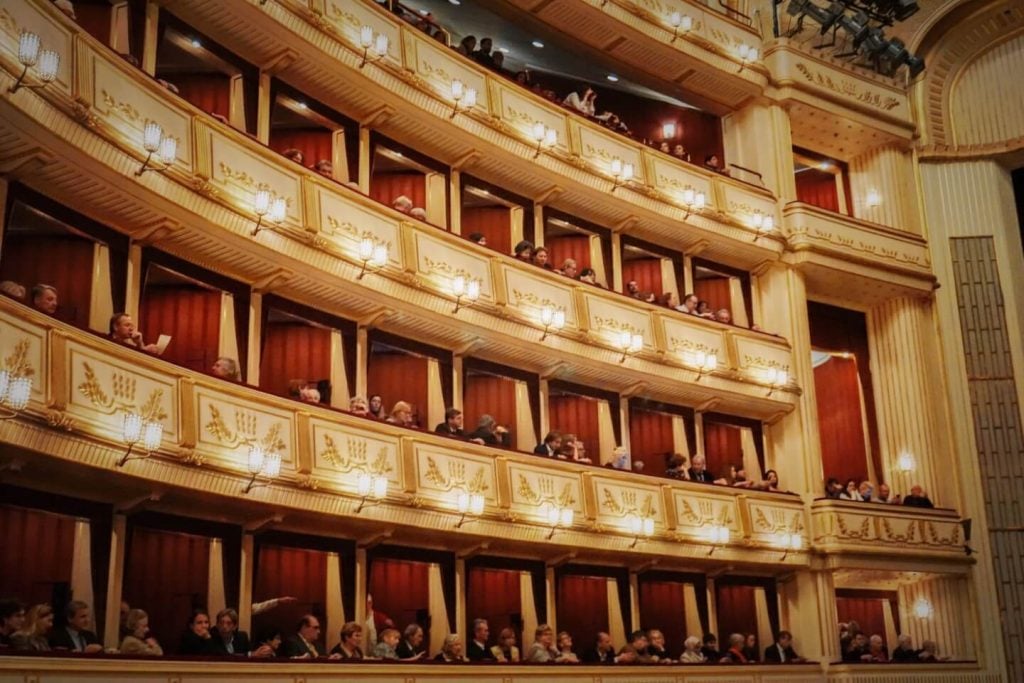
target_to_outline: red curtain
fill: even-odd
[[[633,462],[644,461],[646,473],[663,473],[666,461],[664,455],[675,451],[672,427],[672,416],[664,413],[631,409],[629,426],[631,458]]]
[[[586,397],[573,395],[552,395],[549,400],[549,420],[550,428],[563,434],[571,433],[584,443],[588,457],[595,462],[599,462],[599,429],[597,400]]]
[[[521,626],[520,575],[518,571],[473,567],[468,570],[467,575],[466,614],[467,624],[464,632],[472,636],[472,621],[477,618],[487,619],[492,638],[496,637],[502,628]],[[523,633],[517,628],[518,643],[523,643]],[[533,634],[526,634],[532,643]],[[516,625],[513,620],[518,620]]]
[[[435,425],[425,425],[428,414],[428,358],[402,353],[392,353],[372,352],[369,357],[368,374],[368,391],[369,395],[380,394],[383,399],[384,410],[389,413],[396,402],[403,400],[412,404],[414,416],[418,416],[418,422],[421,428],[432,429]]]
[[[397,197],[404,195],[410,199],[414,207],[426,208],[426,182],[424,173],[414,172],[398,172],[396,173],[374,173],[371,178],[370,189],[370,197],[389,206]]]
[[[0,595],[15,597],[27,604],[35,604],[54,601],[54,587],[70,583],[75,521],[72,517],[18,507],[0,506]]]
[[[156,342],[161,334],[171,335],[172,339],[162,357],[166,360],[200,372],[206,372],[211,368],[218,355],[219,345],[221,302],[221,291],[198,287],[176,286],[147,286],[144,290],[140,308],[140,318],[137,323],[142,331],[144,340],[147,344]]]
[[[694,282],[695,293],[699,300],[707,301],[712,312],[722,308],[732,309],[730,281],[729,277],[712,277],[699,279]]]
[[[742,466],[743,460],[742,440],[740,428],[731,425],[704,420],[704,440],[707,469],[716,477],[727,477],[730,465]],[[759,476],[761,473],[747,473],[751,477]]]
[[[838,212],[839,208],[838,194],[836,186],[836,179],[834,175],[813,168],[796,173],[796,188],[798,201],[807,203],[829,211]]]
[[[58,318],[80,327],[88,327],[91,295],[94,243],[88,239],[70,236],[54,237],[44,236],[18,237],[10,234],[4,241],[2,258],[0,262],[0,279],[15,281],[25,286],[27,296],[31,296],[31,287],[39,283],[49,284],[57,288],[59,295]]]
[[[111,5],[105,2],[96,4],[84,2],[80,2],[74,5],[76,22],[90,34],[104,44],[109,44],[110,40],[111,18]]]
[[[847,623],[852,620],[858,623],[862,632],[869,636],[876,634],[880,635],[885,639],[886,633],[883,607],[884,599],[879,598],[836,597],[837,616],[840,623]]]
[[[843,482],[851,478],[861,481],[867,479],[867,452],[858,382],[857,362],[854,358],[833,357],[814,369],[817,409],[823,466],[825,477],[835,477]]]
[[[293,633],[300,618],[309,612],[322,617],[326,615],[326,581],[327,573],[326,552],[271,545],[260,545],[253,580],[253,602],[259,602],[283,596],[293,596],[298,600],[294,603],[281,605],[270,611],[254,617],[254,630],[257,634],[266,628],[279,628],[283,634]]]
[[[260,371],[260,388],[279,395],[287,395],[291,380],[300,379],[315,381],[330,378],[331,364],[331,330],[303,323],[268,323],[264,329]]]
[[[204,112],[215,114],[228,118],[230,114],[231,77],[225,74],[213,73],[203,74],[175,74],[167,80],[178,88],[180,96],[188,101]]]
[[[206,606],[208,592],[209,538],[205,537],[157,530],[135,526],[129,538],[124,571],[123,599],[133,607],[143,609],[149,615],[149,627],[165,651],[175,652],[193,608]]]
[[[483,234],[486,238],[488,247],[502,253],[511,255],[513,246],[511,242],[511,209],[499,205],[498,207],[466,207],[462,209],[461,218],[461,234],[466,237],[475,232]]]
[[[549,261],[555,269],[559,269],[565,260],[571,258],[577,262],[578,272],[585,268],[592,267],[589,243],[589,237],[584,235],[570,235],[566,236],[545,238],[545,245],[549,251]]]
[[[572,636],[575,650],[579,652],[592,647],[598,632],[607,631],[609,627],[607,588],[607,578],[575,575],[560,575],[557,586],[556,607],[558,630],[568,631]],[[622,647],[623,643],[615,643],[616,647]]]
[[[648,629],[655,628],[662,631],[665,637],[667,651],[674,656],[682,652],[682,644],[689,635],[702,636],[698,633],[692,634],[686,633],[686,616],[684,610],[684,583],[670,581],[640,581],[639,586],[639,610],[641,621],[639,628]]]
[[[510,432],[510,443],[515,444],[516,412],[515,380],[508,378],[489,375],[466,375],[463,403],[464,411],[464,422],[467,432],[475,429],[479,417],[484,414],[490,414],[499,424],[508,428]]]
[[[311,168],[320,160],[332,161],[333,155],[332,132],[318,128],[306,129],[270,130],[269,146],[278,153],[282,153],[286,150],[293,148],[301,151],[304,157],[304,165]]]
[[[753,586],[737,585],[716,585],[716,607],[718,635],[720,648],[724,650],[728,648],[729,636],[734,633],[746,634],[758,634],[756,609]]]
[[[409,624],[417,622],[417,617],[429,612],[429,567],[428,563],[391,559],[374,559],[371,566],[368,589],[373,598],[374,611],[391,619],[397,629],[402,630]],[[429,630],[425,628],[425,642],[429,643]]]
[[[659,298],[664,291],[661,274],[661,260],[657,258],[642,258],[638,259],[622,260],[622,270],[623,292],[627,283],[635,279],[641,292],[654,292]]]

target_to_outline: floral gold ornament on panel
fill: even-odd
[[[618,497],[607,487],[602,487],[602,507],[617,516],[621,517],[624,530],[633,535],[634,539],[629,548],[635,548],[642,538],[650,538],[655,530],[655,518],[658,513],[653,501],[654,495],[647,492],[642,503],[638,503],[639,492],[627,490],[620,491]]]
[[[539,519],[550,527],[547,539],[552,539],[558,528],[568,528],[573,526],[574,521],[576,500],[573,494],[573,485],[567,482],[559,493],[555,495],[555,484],[553,478],[540,476],[537,482],[538,490],[533,487],[527,477],[520,473],[519,478],[518,492],[519,496],[536,507]]]
[[[389,484],[388,474],[394,470],[390,461],[388,447],[382,444],[374,458],[369,455],[369,445],[366,440],[356,437],[347,437],[344,456],[332,435],[324,434],[324,448],[319,454],[346,475],[356,493],[361,498],[355,513],[361,512],[371,498],[376,503],[386,498]]]

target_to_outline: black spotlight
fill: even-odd
[[[832,2],[827,10],[819,7],[809,0],[791,0],[787,8],[787,14],[798,17],[797,26],[791,33],[794,35],[802,29],[803,20],[805,16],[809,16],[820,25],[820,34],[824,35],[834,26],[839,18],[844,15],[845,7],[841,2]]]
[[[882,74],[888,76],[892,76],[899,67],[909,59],[910,55],[906,48],[905,44],[900,38],[892,38],[876,56],[878,67],[878,71]]]
[[[884,37],[883,31],[878,28],[869,28],[868,33],[862,42],[859,49],[860,53],[867,61],[867,63],[873,66],[877,69],[879,55],[885,50],[888,44]]]
[[[853,41],[853,47],[856,52],[867,36],[869,31],[869,17],[864,11],[858,11],[852,17],[848,16],[841,16],[838,20],[838,25],[846,32],[850,35]]]
[[[914,0],[895,0],[894,5],[894,16],[897,21],[904,21],[919,11],[919,4]]]
[[[925,68],[925,64],[924,59],[916,56],[910,56],[907,61],[907,66],[911,79],[916,78]]]

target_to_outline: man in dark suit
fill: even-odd
[[[635,652],[629,651],[616,655],[615,647],[609,634],[605,632],[598,632],[595,647],[584,651],[582,658],[583,663],[598,664],[634,663],[637,657]]]
[[[321,628],[318,618],[311,614],[306,614],[300,620],[296,629],[296,633],[285,640],[282,647],[283,656],[292,659],[314,659],[320,657],[321,653],[316,644],[320,637]]]
[[[396,653],[400,661],[416,661],[425,657],[426,652],[420,649],[424,639],[424,633],[422,627],[416,623],[412,623],[406,627],[401,641],[396,648]]]
[[[553,431],[547,434],[542,443],[537,445],[534,450],[534,454],[541,455],[548,457],[554,457],[558,454],[561,447],[562,438],[560,433]]]
[[[786,631],[780,631],[777,635],[774,643],[765,649],[764,656],[765,663],[793,663],[805,661],[795,651],[792,645],[792,636],[790,632]]]
[[[487,661],[494,661],[495,659],[487,644],[489,637],[489,626],[487,620],[478,618],[473,620],[473,636],[466,650],[466,655],[469,660],[474,662]]]
[[[85,654],[101,652],[103,648],[94,632],[90,630],[91,624],[91,611],[87,603],[75,600],[70,602],[66,607],[66,615],[67,623],[65,628],[54,629],[50,636],[50,646],[54,649],[62,649]]]
[[[463,412],[454,408],[449,408],[445,414],[445,422],[438,424],[435,428],[435,433],[450,436],[461,438],[465,437],[463,426]]]
[[[691,459],[691,466],[689,470],[690,480],[695,482],[708,483],[725,483],[724,480],[716,480],[713,474],[706,469],[706,457],[700,454],[696,454]]]
[[[238,612],[230,607],[220,611],[216,616],[216,631],[211,640],[211,653],[222,656],[236,656],[269,657],[275,655],[273,650],[268,644],[254,650],[252,649],[250,639],[246,632],[238,630]]]

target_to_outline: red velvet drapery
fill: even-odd
[[[15,597],[29,605],[53,601],[55,586],[70,583],[75,521],[73,517],[13,506],[0,506],[0,595]]]
[[[625,293],[627,282],[636,281],[641,292],[652,292],[659,298],[665,290],[663,287],[661,273],[661,260],[657,258],[641,258],[622,261],[622,273],[623,289]]]
[[[555,270],[560,268],[565,260],[571,258],[577,262],[577,271],[581,272],[585,268],[592,267],[589,243],[589,238],[584,235],[567,235],[557,237],[545,238],[545,245],[549,251],[549,262]]]
[[[25,286],[27,299],[31,297],[31,287],[39,283],[48,284],[57,288],[59,296],[58,318],[81,327],[88,327],[91,297],[94,244],[91,240],[73,236],[31,236],[27,237],[12,235],[4,239],[3,252],[0,256],[0,279],[15,281]]]
[[[112,7],[107,3],[97,3],[80,2],[75,4],[75,21],[91,35],[104,44],[109,44],[110,39]]]
[[[155,343],[161,334],[171,335],[172,339],[162,356],[166,360],[200,372],[208,372],[218,355],[220,334],[221,295],[220,291],[185,285],[168,286],[148,286],[144,289],[137,323],[142,331],[145,343]]]
[[[758,633],[757,615],[754,594],[754,586],[744,585],[716,585],[716,609],[719,646],[723,650],[728,648],[729,636],[734,633],[740,633],[745,635]]]
[[[740,428],[732,425],[718,423],[704,419],[704,440],[707,468],[716,478],[725,477],[729,474],[730,465],[742,466],[743,460],[742,440]],[[757,478],[761,473],[747,473],[749,478]]]
[[[839,201],[835,175],[811,167],[796,174],[796,187],[798,200],[829,211],[839,212]]]
[[[608,630],[609,622],[607,588],[607,578],[566,574],[559,577],[557,586],[556,607],[558,629],[567,631],[572,635],[575,651],[580,652],[592,647],[597,633]],[[615,643],[616,647],[622,647],[622,643]]]
[[[596,462],[600,461],[599,440],[598,408],[596,399],[574,395],[552,395],[549,400],[549,420],[550,428],[563,434],[571,433],[584,443],[587,457]]]
[[[465,381],[465,389],[463,401],[464,415],[464,422],[467,432],[475,429],[479,417],[484,414],[489,414],[499,423],[510,430],[510,443],[515,444],[516,412],[516,404],[515,381],[510,378],[487,375],[467,375]]]
[[[695,293],[699,300],[707,301],[712,313],[724,307],[732,311],[730,280],[728,277],[710,277],[695,280],[694,285]]]
[[[329,329],[301,323],[270,323],[265,326],[260,371],[260,388],[279,395],[287,395],[291,381],[297,379],[316,381],[330,378],[331,364],[331,333]]]
[[[373,352],[369,355],[368,376],[368,391],[370,395],[379,394],[383,397],[384,410],[389,414],[395,403],[401,400],[412,403],[414,416],[418,416],[420,428],[433,429],[434,425],[425,425],[428,413],[428,358],[409,354]]]
[[[204,112],[215,114],[228,118],[230,113],[231,77],[225,74],[215,73],[203,74],[176,74],[167,80],[177,87],[180,96],[191,103]]]
[[[424,173],[414,172],[397,172],[395,173],[375,173],[371,176],[370,191],[370,197],[389,206],[398,197],[404,195],[410,199],[414,207],[426,208],[426,181]]]
[[[499,206],[495,207],[466,207],[462,209],[461,218],[461,234],[466,237],[473,233],[482,233],[486,238],[488,247],[498,252],[511,255],[513,246],[511,242],[511,211],[508,207]]]
[[[674,452],[674,444],[671,415],[659,412],[631,409],[629,426],[631,458],[633,462],[642,461],[645,465],[645,473],[659,474],[664,472],[666,460],[664,454]]]
[[[166,652],[175,652],[193,608],[206,606],[208,590],[209,552],[209,537],[158,530],[135,526],[129,538],[125,563],[123,597],[133,608],[143,609],[149,615],[149,627]]]
[[[404,629],[406,625],[417,622],[417,616],[428,613],[429,607],[429,567],[428,563],[393,559],[374,559],[371,566],[368,589],[373,598],[374,611],[389,618],[399,630]],[[426,624],[422,624],[425,630],[425,642],[429,644],[429,631]]]
[[[270,130],[269,146],[276,151],[283,154],[288,149],[297,149],[302,152],[304,158],[303,165],[311,168],[320,160],[332,161],[333,153],[332,132],[319,128],[311,128],[307,129],[300,129]]]
[[[294,632],[295,626],[303,615],[309,613],[325,618],[327,597],[326,586],[327,568],[326,553],[321,551],[271,545],[260,545],[253,582],[253,602],[259,602],[283,596],[292,596],[298,600],[294,603],[281,605],[270,611],[253,617],[254,632],[259,633],[266,628],[279,628],[283,634]],[[326,624],[321,623],[322,628],[326,629]]]
[[[655,628],[662,631],[666,640],[666,650],[674,657],[681,653],[684,640],[690,635],[702,636],[702,634],[686,634],[686,615],[684,609],[684,584],[676,581],[640,581],[639,586],[639,600],[640,628],[647,629]]]
[[[834,356],[814,369],[814,376],[823,468],[825,477],[835,477],[843,482],[851,478],[861,481],[868,479],[867,452],[856,359]]]
[[[885,598],[836,597],[837,617],[840,623],[857,622],[862,632],[869,636],[877,634],[886,639],[886,633],[883,606]],[[887,643],[890,648],[896,644]]]
[[[501,629],[508,627],[516,628],[518,642],[523,643],[523,635],[518,627],[521,625],[520,576],[518,571],[477,567],[472,567],[467,571],[466,616],[467,622],[465,630],[468,639],[472,638],[472,624],[474,619],[481,618],[488,620],[492,641],[496,638]],[[526,634],[531,640],[534,634]]]

